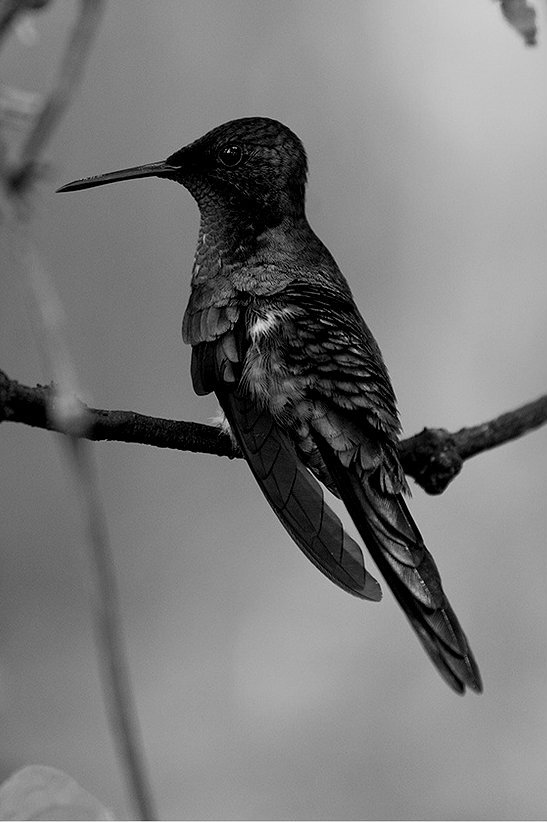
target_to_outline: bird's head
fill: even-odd
[[[303,217],[307,167],[306,156],[302,143],[292,131],[277,121],[267,118],[244,118],[228,122],[212,130],[199,139],[171,154],[165,161],[104,174],[72,182],[62,187],[58,191],[71,191],[103,185],[119,181],[150,176],[164,177],[180,183],[191,192],[203,212],[210,207],[224,209],[233,214],[241,213],[254,217],[267,224],[277,224],[284,216]]]

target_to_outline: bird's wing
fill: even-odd
[[[244,343],[236,328],[213,341],[200,343],[193,347],[192,374],[195,388],[201,392],[215,391],[235,437],[266,499],[293,539],[310,560],[330,579],[346,591],[362,598],[377,601],[381,598],[381,589],[376,580],[366,570],[362,553],[355,541],[345,533],[341,521],[325,502],[321,486],[300,461],[293,444],[266,410],[261,410],[238,387]]]
[[[217,381],[234,383],[236,378],[234,368],[240,361],[242,340],[239,334],[236,338],[235,330],[240,314],[240,308],[231,288],[225,279],[218,277],[212,284],[207,280],[193,287],[190,300],[184,315],[182,327],[183,341],[193,346],[192,371],[192,379],[195,392],[199,395],[205,395],[214,390]]]
[[[262,491],[274,511],[295,542],[312,562],[330,579],[349,593],[375,601],[381,599],[381,589],[377,582],[366,570],[363,555],[359,547],[344,530],[341,521],[325,502],[322,488],[298,458],[293,444],[281,430],[267,411],[261,410],[238,391],[217,391],[217,395],[233,432]]]

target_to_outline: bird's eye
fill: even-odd
[[[229,144],[219,149],[218,157],[222,165],[229,168],[233,168],[240,164],[243,158],[243,150],[240,144]]]

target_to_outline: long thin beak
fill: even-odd
[[[75,191],[109,184],[115,182],[152,176],[163,177],[171,176],[181,169],[180,167],[172,166],[165,161],[148,164],[106,173],[74,181],[67,184],[57,189],[57,192],[64,192]]]

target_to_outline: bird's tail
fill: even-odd
[[[482,691],[481,677],[466,637],[442,588],[440,576],[435,563],[426,546],[401,494],[388,494],[379,487],[375,488],[374,476],[366,476],[354,461],[346,468],[326,442],[318,441],[319,449],[335,484],[359,532],[383,576],[406,615],[423,646],[442,676],[455,691],[462,694],[467,687],[478,692]]]

